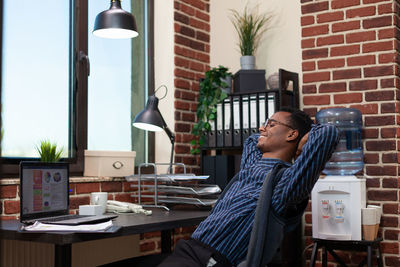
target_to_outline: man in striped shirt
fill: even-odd
[[[238,180],[228,190],[223,198],[219,200],[208,217],[198,227],[193,234],[191,239],[179,241],[173,254],[159,266],[229,266],[236,265],[245,260],[254,220],[257,202],[266,175],[276,164],[280,163],[288,167],[274,188],[271,205],[275,212],[283,217],[307,199],[322,170],[334,151],[339,138],[337,128],[332,125],[312,125],[312,121],[308,115],[301,111],[289,108],[285,108],[277,112],[260,127],[260,133],[249,137],[245,142]]]

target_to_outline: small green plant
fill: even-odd
[[[271,16],[263,15],[258,15],[254,13],[249,13],[246,7],[242,15],[236,10],[230,10],[232,14],[231,20],[239,36],[239,46],[242,56],[253,55],[258,45],[259,40],[262,34],[266,30],[265,26],[267,22],[271,19]]]
[[[56,162],[60,160],[62,154],[64,149],[62,148],[57,149],[57,145],[55,142],[54,144],[47,140],[44,140],[40,142],[40,146],[36,146],[36,150],[37,150],[40,156],[41,161],[44,162]]]
[[[194,146],[191,150],[191,154],[199,154],[201,145],[203,145],[205,140],[204,133],[211,131],[211,126],[210,122],[215,120],[217,111],[217,104],[222,102],[227,96],[227,93],[222,90],[222,88],[227,88],[227,83],[223,81],[227,77],[232,75],[228,70],[228,68],[222,66],[218,66],[218,68],[213,68],[205,73],[205,77],[200,83],[200,89],[197,108],[196,113],[198,121],[193,127],[192,134],[196,137],[190,143]]]

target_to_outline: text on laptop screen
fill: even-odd
[[[22,171],[22,178],[23,180],[22,184],[23,188],[22,188],[24,196],[22,202],[23,213],[27,214],[47,212],[62,210],[66,210],[68,207],[68,188],[68,172],[67,168],[57,167],[59,168],[43,166],[39,168],[36,166],[25,166]]]

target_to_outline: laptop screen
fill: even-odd
[[[21,221],[46,217],[68,214],[69,210],[69,167],[68,163],[56,163],[34,162],[20,162],[20,205]]]

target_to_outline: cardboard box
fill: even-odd
[[[134,174],[134,164],[136,153],[135,151],[105,151],[85,150],[84,155],[85,155],[84,164],[84,176],[111,177],[123,177],[128,176]]]

